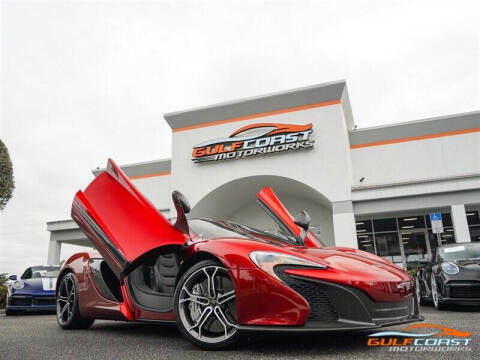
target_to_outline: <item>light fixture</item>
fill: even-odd
[[[370,243],[373,241],[369,240],[362,240],[359,242],[364,243]]]
[[[362,225],[365,223],[363,222],[356,222],[356,225]]]
[[[358,238],[368,238],[369,235],[359,235]]]
[[[474,216],[475,214],[475,212],[471,212],[473,213],[467,213],[466,216]]]
[[[453,237],[453,235],[445,234],[443,235],[441,236],[446,238],[449,237]]]
[[[417,219],[417,217],[414,217],[410,218],[403,218],[403,221],[416,221]]]
[[[368,244],[362,244],[363,247],[371,247],[372,245],[371,244],[367,245]]]
[[[364,229],[360,229],[356,231],[358,232],[356,233],[361,232],[365,232],[368,230]]]
[[[408,225],[410,226],[403,226],[400,228],[407,229],[414,228],[414,226],[412,225]]]

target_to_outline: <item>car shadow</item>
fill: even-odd
[[[339,332],[317,333],[255,333],[245,334],[244,339],[237,350],[247,349],[250,351],[273,354],[283,354],[287,353],[298,354],[306,354],[310,353],[319,354],[327,354],[333,351],[339,355],[343,352],[360,351],[370,351],[366,344],[368,336],[372,331],[358,331],[356,332]]]
[[[258,332],[246,333],[242,336],[241,342],[237,345],[236,350],[242,353],[247,352],[255,354],[275,355],[286,354],[328,354],[334,351],[337,353],[351,353],[352,351],[371,351],[366,345],[368,335],[372,331],[358,331],[356,332],[305,333],[277,333],[273,332],[265,333]],[[119,334],[146,339],[167,341],[171,343],[177,343],[173,346],[178,346],[184,350],[198,351],[198,348],[191,344],[180,334],[175,325],[169,325],[146,323],[129,323],[117,321],[119,322],[104,322],[96,323],[88,330],[93,332],[115,334]],[[224,351],[219,351],[215,354],[220,354]]]

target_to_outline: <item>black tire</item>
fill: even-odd
[[[177,326],[181,334],[192,343],[200,348],[207,350],[218,350],[229,349],[235,346],[240,338],[240,332],[237,327],[236,318],[236,300],[232,281],[226,268],[219,262],[212,260],[205,260],[195,264],[185,272],[179,280],[175,290],[174,305]],[[203,289],[205,283],[199,283],[202,275],[209,281],[213,282],[213,287],[207,286],[207,296]],[[201,289],[200,294],[194,293],[189,287],[193,285],[197,289]],[[195,312],[200,313],[195,320],[191,313]],[[196,299],[196,301],[188,301],[185,297]],[[198,331],[192,329],[198,326]],[[208,335],[202,335],[202,331]],[[213,327],[214,331],[210,331]]]
[[[67,330],[80,329],[87,329],[93,324],[95,319],[89,318],[84,318],[80,316],[78,301],[78,289],[75,275],[72,273],[68,273],[61,278],[58,287],[56,294],[56,300],[57,308],[56,313],[57,321],[60,327]],[[64,298],[67,294],[67,299]]]
[[[419,276],[421,275],[417,274],[415,283],[415,287],[418,300],[419,304],[422,305],[426,305],[427,302],[426,301],[422,296],[423,295],[420,281]]]
[[[435,277],[432,271],[431,280],[431,281],[432,301],[434,306],[437,310],[444,310],[448,308],[447,304],[440,302],[438,292],[438,285],[435,278]]]

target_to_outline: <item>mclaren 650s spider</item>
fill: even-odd
[[[175,190],[172,195],[177,217],[168,220],[143,196],[115,163],[109,159],[106,170],[97,176],[85,190],[77,192],[72,205],[72,217],[96,248],[95,252],[75,254],[66,261],[60,272],[56,286],[57,321],[63,329],[86,329],[97,319],[175,323],[185,338],[203,349],[223,349],[233,346],[244,332],[261,331],[315,332],[371,329],[421,320],[413,279],[408,273],[383,258],[352,248],[324,246],[309,228],[310,216],[303,210],[293,217],[268,186],[258,192],[256,201],[265,213],[265,226],[251,226],[223,219],[188,217],[190,207],[185,197]]]

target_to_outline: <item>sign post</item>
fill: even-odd
[[[432,229],[432,233],[436,234],[437,236],[437,241],[439,246],[441,246],[442,245],[441,240],[441,235],[444,231],[443,227],[443,223],[441,213],[430,213],[429,215],[430,217]]]

